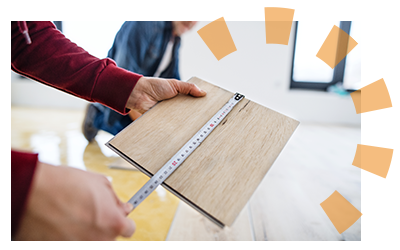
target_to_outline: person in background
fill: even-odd
[[[64,166],[54,166],[39,161],[38,154],[11,149],[11,240],[112,240],[119,236],[129,237],[135,232],[135,223],[126,216],[132,211],[132,206],[119,200],[106,177],[102,175]],[[142,113],[149,109],[159,101],[172,98],[179,93],[200,97],[207,94],[193,84],[171,79],[151,78],[117,67],[115,62],[109,58],[103,59],[96,58],[69,40],[50,22],[19,22],[11,22],[11,69],[15,72],[37,81],[92,102],[99,102],[125,115],[132,109]]]
[[[158,21],[131,21],[123,24],[116,36],[112,47],[108,53],[108,57],[114,60],[118,66],[130,71],[151,77],[173,78],[180,80],[179,67],[179,51],[181,40],[180,36],[191,29],[197,23],[194,21],[168,21],[164,22]],[[101,104],[96,103],[87,105],[85,117],[82,126],[82,131],[86,139],[90,142],[94,139],[100,129],[115,135],[141,115],[141,113],[134,110],[130,111],[128,115],[123,115]]]

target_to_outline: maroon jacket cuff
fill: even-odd
[[[121,113],[125,114],[130,111],[124,107],[127,102],[130,94],[141,75],[139,75],[117,67],[115,62],[108,58],[101,60],[91,55],[83,49],[79,47],[68,39],[60,32],[56,28],[51,22],[11,22],[11,68],[18,73],[26,76],[40,82],[89,101],[95,101],[103,104]],[[30,44],[27,44],[27,40],[25,35],[29,36]]]
[[[142,75],[137,74],[118,67],[113,64],[109,64],[100,74],[98,78],[92,91],[91,97],[93,101],[101,103],[123,114],[127,114],[130,110],[125,108],[130,95],[137,82],[142,76]]]
[[[13,237],[19,225],[21,219],[26,207],[26,203],[36,167],[38,159],[38,154],[32,153],[23,152],[12,150],[11,153],[11,237]]]

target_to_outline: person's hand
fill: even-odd
[[[181,81],[174,79],[168,79],[145,77],[141,77],[136,84],[128,100],[126,107],[137,111],[143,114],[153,106],[159,101],[165,100],[174,97],[179,93],[189,95],[196,97],[201,97],[206,95],[206,92],[198,87],[194,84]]]
[[[113,240],[118,236],[130,237],[135,232],[135,223],[125,216],[132,210],[132,206],[128,203],[122,203],[117,197],[112,188],[110,183],[106,177],[99,174],[92,173],[69,167],[55,166],[39,162],[35,173],[30,194],[28,201],[27,208],[22,218],[14,240]]]

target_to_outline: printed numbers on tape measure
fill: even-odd
[[[152,177],[150,181],[137,192],[129,201],[129,202],[133,204],[135,208],[155,189],[181,164],[203,141],[211,132],[228,114],[231,110],[244,96],[236,93],[232,99],[217,112],[195,135],[189,141],[185,146],[186,147],[180,149],[167,163]]]

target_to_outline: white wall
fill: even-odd
[[[293,31],[288,46],[269,44],[265,44],[265,37],[264,22],[247,22],[226,22],[236,45],[237,51],[218,61],[211,52],[196,31],[209,22],[199,22],[194,29],[182,37],[180,65],[181,79],[186,80],[194,75],[233,92],[240,92],[253,101],[297,119],[302,122],[310,122],[361,125],[361,117],[355,113],[354,106],[350,96],[342,97],[331,93],[301,90],[289,90],[293,45]],[[87,102],[62,92],[29,80],[19,78],[12,74],[12,83],[11,87],[12,105],[17,105],[60,108],[84,108]]]
[[[236,46],[237,51],[218,61],[211,52],[196,31],[208,23],[199,21],[194,30],[183,36],[181,54],[181,76],[183,80],[187,80],[193,75],[213,83],[232,92],[240,92],[253,101],[297,119],[302,122],[314,122],[344,124],[361,125],[361,117],[356,114],[352,100],[350,96],[341,96],[331,93],[302,90],[289,90],[291,71],[294,31],[292,32],[288,46],[271,44],[265,44],[265,27],[264,22],[251,21],[245,22],[234,21],[227,24]]]

